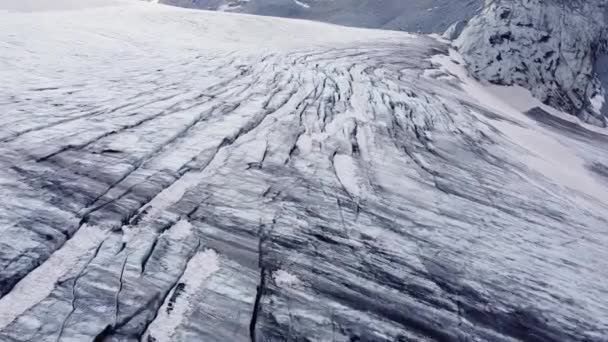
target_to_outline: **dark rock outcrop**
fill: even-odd
[[[473,75],[480,78],[494,83],[506,85],[519,85],[528,88],[538,99],[554,107],[580,117],[584,121],[601,126],[606,126],[606,118],[602,113],[602,105],[605,100],[605,92],[594,70],[596,58],[606,46],[607,31],[606,12],[607,0],[488,0],[483,11],[469,22],[456,45],[466,60]]]

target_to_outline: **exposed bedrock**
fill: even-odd
[[[477,77],[494,83],[506,85],[519,85],[528,88],[538,99],[554,107],[579,117],[586,122],[601,126],[606,126],[606,118],[604,106],[605,92],[595,70],[595,63],[598,56],[606,48],[606,6],[608,2],[604,0],[571,1],[567,0],[488,0],[485,7],[480,14],[473,18],[455,43],[469,65],[471,73]]]

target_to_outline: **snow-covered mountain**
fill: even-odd
[[[495,86],[468,76],[465,58],[443,39],[401,32],[350,28],[308,21],[194,10],[129,0],[29,0],[0,5],[0,342],[126,341],[171,342],[230,341],[605,341],[608,334],[608,138],[604,130],[542,104],[525,88]]]

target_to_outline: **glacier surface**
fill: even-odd
[[[541,104],[523,88],[493,86],[468,77],[463,58],[440,38],[396,32],[347,28],[313,22],[184,9],[141,2],[88,0],[81,2],[62,0],[41,6],[0,9],[0,219],[0,341],[533,341],[608,341],[608,138],[605,131]]]

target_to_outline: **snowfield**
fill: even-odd
[[[485,85],[467,76],[462,59],[446,42],[430,36],[350,28],[312,22],[175,8],[158,4],[124,0],[4,1],[0,1],[0,256],[0,341],[396,341],[608,341],[608,138],[606,131],[537,103],[526,90]]]

